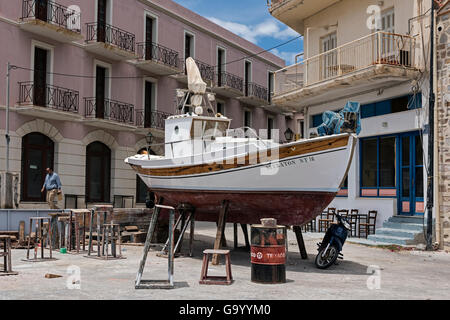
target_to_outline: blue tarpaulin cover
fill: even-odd
[[[332,111],[328,111],[324,112],[322,116],[323,122],[317,129],[319,136],[332,135],[341,133],[341,129],[344,123],[344,114],[348,112],[356,113],[356,134],[360,134],[361,128],[360,103],[356,102],[347,102],[346,106],[338,113]]]

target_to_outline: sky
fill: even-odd
[[[273,47],[299,36],[299,34],[271,16],[267,7],[266,0],[174,0],[174,1],[195,12],[205,17],[236,34],[250,41],[264,49],[268,49]],[[285,45],[271,51],[274,54],[284,59],[287,65],[293,64],[295,55],[303,51],[302,37]]]

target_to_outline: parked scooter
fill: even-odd
[[[318,253],[316,257],[315,262],[316,266],[320,269],[325,269],[329,267],[336,262],[337,258],[343,259],[343,255],[341,252],[349,231],[351,228],[349,223],[347,219],[343,217],[338,213],[336,215],[337,219],[337,223],[332,223],[328,229],[326,233],[322,242],[318,243]]]

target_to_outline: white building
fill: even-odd
[[[341,209],[359,209],[359,213],[366,213],[370,210],[378,210],[377,227],[394,215],[401,215],[423,217],[425,211],[426,185],[426,170],[424,165],[427,152],[427,118],[429,66],[430,1],[418,0],[388,0],[382,1],[356,0],[272,0],[269,9],[272,15],[304,36],[304,48],[303,57],[299,63],[285,68],[275,73],[273,102],[287,111],[303,112],[305,121],[304,136],[309,137],[322,122],[322,112],[329,110],[341,110],[349,100],[361,103],[362,127],[360,138],[348,176],[347,184],[341,189],[338,196],[329,206]]]

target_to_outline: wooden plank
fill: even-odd
[[[224,234],[226,222],[226,214],[228,210],[229,203],[227,200],[223,200],[225,201],[222,201],[222,205],[220,211],[216,237],[214,245],[214,249],[216,250],[220,249],[222,242]],[[212,264],[214,265],[218,265],[219,261],[219,255],[215,254],[214,253],[212,260]]]
[[[295,233],[297,240],[301,256],[304,260],[308,259],[308,257],[303,238],[301,228],[300,226],[295,226],[294,225],[293,230]],[[286,240],[287,242],[287,239]]]

